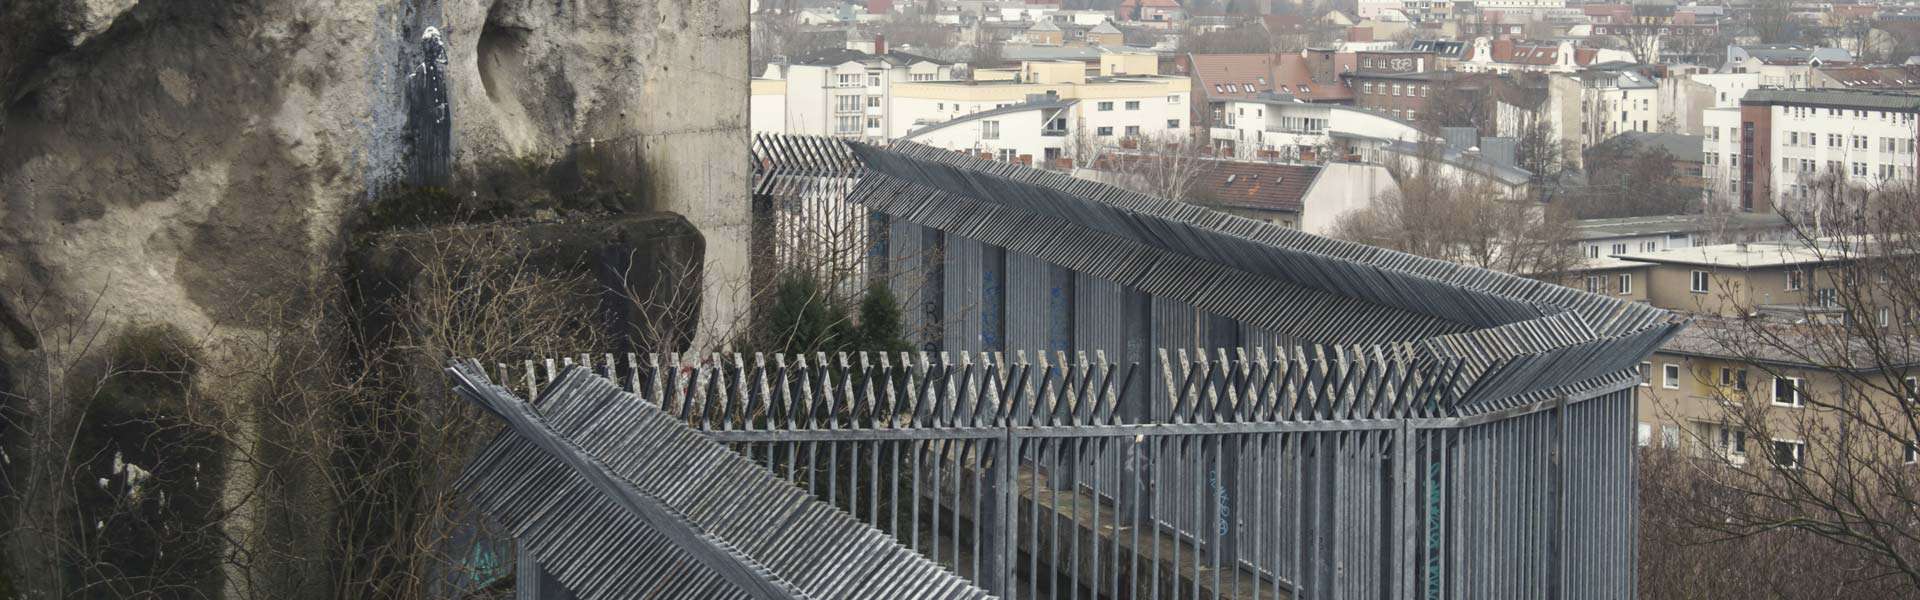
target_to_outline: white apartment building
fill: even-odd
[[[903,83],[895,86],[892,101],[893,126],[887,133],[888,139],[899,139],[921,129],[988,111],[1002,109],[1029,102],[1037,97],[1079,102],[1067,113],[1068,121],[1058,128],[1077,143],[1112,145],[1127,139],[1189,134],[1191,82],[1188,77],[1157,75],[1149,60],[1125,70],[1129,75],[1088,76],[1089,65],[1080,61],[1041,61],[1024,63],[1017,69],[975,71],[975,80]],[[1103,64],[1101,71],[1114,70]]]
[[[973,113],[921,128],[902,136],[899,140],[974,154],[987,158],[1035,167],[1067,170],[1074,166],[1075,150],[1071,124],[1080,120],[1077,108],[1085,103],[1078,100],[1065,100],[1048,96],[1036,96],[1028,101],[1004,107]]]
[[[1566,0],[1473,0],[1474,7],[1482,11],[1541,11],[1566,8]]]
[[[772,131],[775,122],[783,133],[831,136],[876,141],[888,139],[887,132],[906,127],[889,110],[897,86],[919,82],[948,81],[955,79],[951,64],[898,52],[869,53],[840,48],[786,62],[770,64],[761,80],[783,82],[778,85],[756,83],[750,109],[757,115],[778,111],[780,118],[755,119],[751,126],[755,131]]]
[[[1548,119],[1558,138],[1577,145],[1580,153],[1622,132],[1635,131],[1648,132],[1657,131],[1661,117],[1660,88],[1654,80],[1635,70],[1585,70],[1573,74],[1552,76],[1549,82],[1549,98]]]
[[[1414,124],[1380,113],[1342,105],[1297,102],[1289,95],[1266,95],[1255,98],[1229,100],[1225,103],[1222,123],[1209,131],[1209,138],[1216,155],[1245,159],[1323,160],[1342,146],[1393,141],[1417,142],[1425,137]]]
[[[1819,184],[1824,176],[1835,175],[1854,185],[1870,187],[1914,179],[1916,170],[1916,143],[1920,136],[1920,96],[1864,90],[1805,90],[1759,89],[1747,93],[1738,109],[1717,109],[1708,123],[1720,130],[1708,133],[1703,141],[1706,168],[1722,167],[1716,176],[1727,184],[1725,196],[1739,209],[1750,212],[1768,212],[1778,208],[1798,211],[1814,209],[1824,199]]]
[[[1720,69],[1720,73],[1755,74],[1759,76],[1761,86],[1777,88],[1804,88],[1812,86],[1815,70],[1823,65],[1853,62],[1852,54],[1844,49],[1775,44],[1769,45],[1729,46],[1726,60]]]

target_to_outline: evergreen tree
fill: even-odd
[[[772,306],[761,339],[767,351],[790,354],[839,351],[855,343],[858,332],[852,327],[846,309],[829,296],[816,278],[804,274],[790,273],[781,277],[776,287]]]
[[[912,346],[905,338],[900,308],[896,297],[890,287],[883,282],[876,281],[870,284],[865,291],[859,309],[859,341],[855,349],[863,351],[881,351],[893,354],[912,350]]]

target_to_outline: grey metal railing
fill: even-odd
[[[1147,364],[1115,364],[1098,355],[888,355],[583,357],[497,368],[530,395],[565,364],[586,364],[697,430],[1004,598],[1616,598],[1632,593],[1632,478],[1632,380],[1624,374],[1577,397],[1507,411],[1462,413],[1451,383],[1463,364],[1333,348],[1160,353]],[[1160,371],[1165,394],[1136,394],[1149,369]]]

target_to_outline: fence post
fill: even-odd
[[[1415,439],[1410,419],[1402,415],[1394,432],[1393,453],[1394,515],[1391,527],[1393,573],[1389,582],[1389,597],[1411,599],[1416,597],[1415,556],[1415,539],[1413,521],[1415,502],[1413,450]]]
[[[1549,464],[1550,475],[1549,520],[1550,527],[1546,563],[1549,570],[1547,585],[1547,599],[1554,600],[1565,597],[1567,527],[1568,529],[1564,448],[1570,422],[1567,406],[1569,397],[1563,395],[1555,399],[1552,411],[1553,426],[1550,441]]]
[[[1015,593],[1012,557],[1017,555],[1017,484],[1018,467],[1015,454],[1015,439],[1011,417],[1004,419],[1004,432],[997,445],[997,451],[986,478],[992,488],[983,492],[987,501],[980,517],[983,536],[978,548],[984,555],[980,575],[980,586],[1001,598],[1011,600]]]

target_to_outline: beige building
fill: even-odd
[[[1699,315],[1691,327],[1664,345],[1640,367],[1639,442],[1642,446],[1677,449],[1703,456],[1720,455],[1739,465],[1771,453],[1778,459],[1797,461],[1813,456],[1805,431],[1832,423],[1832,412],[1811,405],[1864,394],[1869,406],[1898,408],[1892,389],[1919,387],[1904,372],[1888,373],[1875,369],[1839,374],[1827,368],[1855,349],[1824,349],[1820,344],[1833,342],[1832,327],[1907,327],[1908,320],[1885,309],[1867,307],[1864,315],[1849,315],[1841,306],[1842,289],[1860,283],[1849,280],[1853,255],[1826,241],[1819,245],[1790,241],[1714,245],[1611,255],[1593,259],[1563,282],[1570,287]],[[1734,411],[1753,411],[1768,424],[1768,439],[1749,439],[1746,431],[1726,424]],[[1897,382],[1872,391],[1845,384],[1861,375]],[[1895,446],[1884,451],[1911,463],[1916,456]],[[1872,364],[1874,360],[1846,358],[1857,364]],[[1803,354],[1787,351],[1798,346],[1806,349]]]

